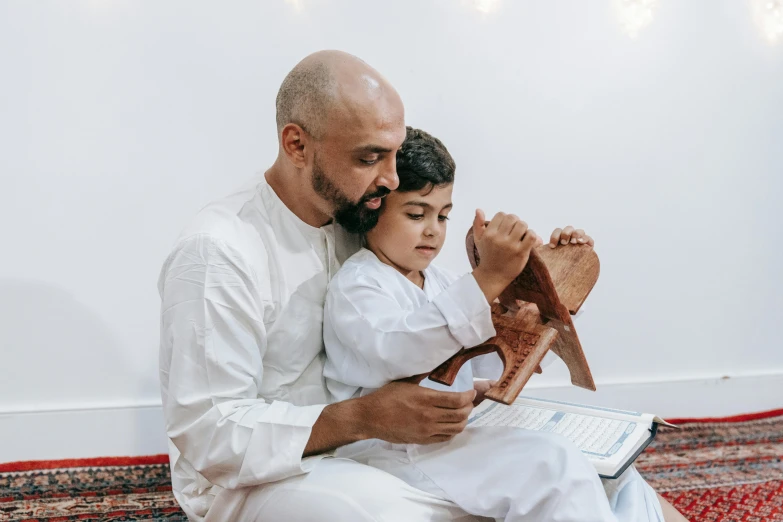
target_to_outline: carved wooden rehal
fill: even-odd
[[[492,307],[493,321],[497,335],[479,346],[463,349],[433,371],[429,376],[431,380],[448,385],[452,384],[461,366],[470,359],[482,354],[497,352],[504,364],[503,375],[484,397],[501,403],[511,405],[534,372],[541,372],[539,364],[550,348],[568,365],[572,384],[595,391],[594,382],[571,318],[578,311],[597,281],[600,267],[598,258],[591,246],[570,244],[553,248],[544,245],[532,250],[528,263],[522,272],[504,291]],[[467,254],[474,269],[480,260],[471,229],[466,238]]]

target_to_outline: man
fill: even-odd
[[[462,433],[476,392],[450,393],[426,389],[409,382],[394,382],[365,397],[332,404],[323,379],[322,314],[326,285],[338,266],[360,246],[354,232],[370,227],[384,195],[397,187],[395,154],[405,138],[404,109],[398,94],[376,70],[354,57],[340,52],[320,52],[303,59],[284,80],[276,99],[279,154],[273,166],[249,188],[205,208],[186,229],[163,267],[159,284],[162,299],[160,373],[175,496],[191,520],[384,520],[476,520],[439,495],[414,489],[391,475],[351,460],[324,458],[330,450],[357,441],[376,438],[395,443],[427,444],[449,440]],[[510,463],[531,469],[531,490],[519,493],[532,520],[612,520],[605,494],[594,494],[597,478],[577,450],[560,442],[552,442],[491,465],[503,473]],[[519,272],[519,238],[506,234],[493,239],[491,256],[481,264],[497,268],[475,274],[475,291],[496,296]],[[517,234],[523,225],[515,216],[508,216]],[[452,303],[454,313],[460,312],[460,303]]]

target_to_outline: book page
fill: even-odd
[[[572,408],[553,407],[558,405],[554,403],[532,405],[530,400],[518,401],[509,406],[487,401],[476,408],[469,419],[468,428],[487,426],[508,426],[537,431],[556,433],[572,441],[594,464],[600,472],[609,472],[629,455],[643,438],[648,436],[651,423],[640,414],[635,420],[626,418],[611,418],[592,414],[590,410],[585,413],[578,413]],[[598,462],[605,462],[606,466],[599,466]]]
[[[573,403],[548,399],[544,399],[522,396],[520,395],[515,402],[515,404],[524,404],[534,406],[539,406],[554,408],[563,411],[584,414],[591,414],[591,412],[598,416],[630,421],[631,422],[641,422],[646,425],[650,425],[654,422],[670,427],[676,428],[676,426],[653,414],[647,413],[643,413],[598,406]]]
[[[569,402],[546,399],[533,398],[520,395],[514,403],[516,405],[527,405],[535,407],[542,407],[560,410],[561,411],[606,417],[633,422],[637,422],[641,421],[645,423],[651,422],[655,417],[654,415],[612,408],[598,406],[579,404]]]

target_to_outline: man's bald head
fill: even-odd
[[[355,56],[340,51],[320,51],[305,58],[285,77],[276,100],[279,147],[278,161],[267,173],[267,179],[279,180],[279,189],[284,184],[293,184],[292,192],[299,193],[298,202],[315,216],[309,223],[323,224],[328,219],[333,219],[348,230],[358,231],[380,210],[381,198],[397,187],[396,153],[405,138],[404,108],[398,93],[377,71]]]
[[[357,57],[340,51],[319,51],[308,56],[301,61],[291,70],[282,83],[276,98],[276,118],[278,134],[288,123],[297,124],[317,139],[323,137],[330,114],[334,111],[339,111],[339,116],[348,116],[359,107],[368,103],[382,95],[391,95],[399,101],[398,96],[391,85],[373,68]]]

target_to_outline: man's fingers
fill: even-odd
[[[439,408],[437,414],[437,422],[442,423],[460,423],[466,420],[472,411],[473,407],[472,402],[470,404],[458,409],[451,409]]]
[[[574,232],[574,228],[573,227],[569,225],[564,229],[563,230],[560,235],[560,244],[565,245],[569,243],[571,238],[572,233]]]
[[[594,246],[594,241],[592,237],[587,235],[584,236],[585,240],[585,243],[583,244],[586,244],[592,247]]]
[[[562,231],[562,229],[558,228],[557,228],[552,232],[549,243],[550,248],[555,248],[559,242]]]
[[[476,209],[476,214],[474,218],[473,227],[474,238],[477,240],[483,236],[484,231],[486,227],[485,222],[485,217],[484,212],[480,209]]]
[[[571,239],[571,243],[574,244],[583,244],[586,242],[585,239],[585,231],[582,229],[577,229],[572,235]]]
[[[436,435],[429,437],[425,443],[437,443],[446,442],[450,440],[455,436],[453,435]]]
[[[455,410],[458,410],[467,406],[471,405],[476,394],[476,390],[468,390],[464,392],[455,392],[439,391],[433,390],[431,397],[431,405],[440,408]]]
[[[455,435],[460,433],[464,430],[467,425],[467,419],[466,419],[459,423],[441,424],[438,429],[440,435]]]

